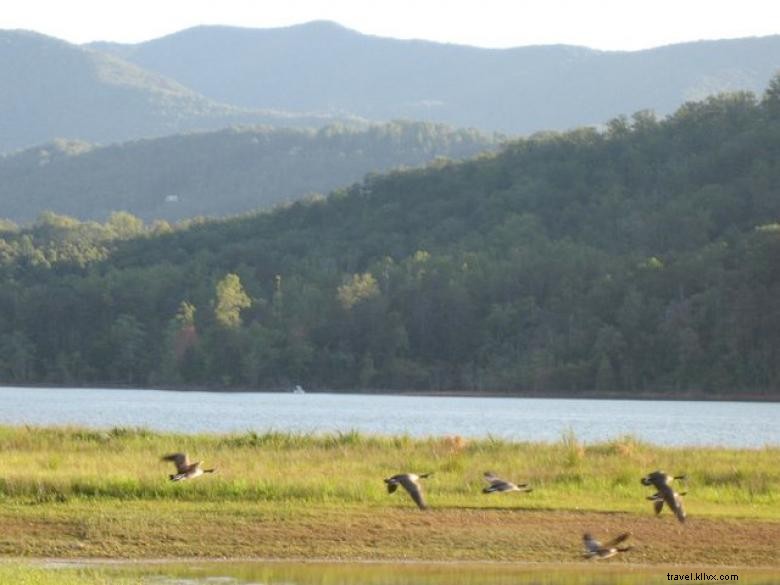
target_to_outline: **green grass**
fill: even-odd
[[[780,519],[780,448],[744,449],[708,448],[661,448],[627,437],[600,444],[583,444],[567,433],[556,443],[516,443],[494,439],[466,440],[455,437],[422,439],[367,436],[355,432],[327,435],[286,434],[183,435],[154,433],[141,429],[90,430],[74,428],[0,428],[0,503],[62,503],[75,500],[140,500],[272,502],[285,506],[310,505],[380,507],[408,506],[405,497],[388,497],[381,478],[404,470],[435,473],[425,484],[430,505],[442,508],[522,507],[528,509],[646,512],[650,505],[643,499],[650,491],[639,484],[639,478],[658,467],[674,474],[687,473],[687,508],[701,516],[766,519]],[[190,482],[172,483],[166,479],[173,466],[160,461],[161,454],[181,450],[218,468],[218,473]],[[534,493],[518,497],[482,496],[483,472],[489,470],[518,482],[531,482]]]
[[[581,559],[581,534],[587,530],[603,536],[631,530],[635,549],[610,563],[665,565],[672,563],[780,567],[780,467],[780,449],[661,448],[626,437],[605,443],[583,444],[569,432],[556,443],[516,443],[493,439],[378,437],[351,432],[326,435],[283,434],[177,435],[134,429],[91,430],[78,428],[0,427],[0,556],[38,558],[234,558],[507,561],[573,562]],[[688,474],[686,504],[689,520],[681,526],[667,510],[657,519],[645,497],[652,491],[639,483],[641,476],[655,469]],[[431,510],[422,514],[404,493],[387,494],[382,478],[404,471],[435,472],[423,485]],[[159,460],[162,454],[183,450],[219,471],[193,481],[169,482],[172,464]],[[532,483],[533,493],[482,495],[487,469],[514,481]],[[23,578],[34,584],[34,570]],[[97,572],[85,583],[100,582]]]
[[[61,585],[139,585],[144,581],[139,577],[124,575],[119,573],[98,568],[60,568],[54,569],[45,567],[19,563],[0,564],[0,584],[17,585],[48,585],[52,584]]]
[[[179,563],[131,564],[107,566],[90,563],[81,568],[65,568],[26,564],[0,564],[0,583],[19,585],[141,585],[185,583],[193,585],[225,582],[308,585],[459,585],[652,585],[668,583],[666,572],[647,568],[635,569],[602,564],[546,565],[460,564],[306,563],[232,563]],[[778,583],[772,572],[711,570],[694,566],[672,569],[677,572],[706,572],[716,575],[738,575],[740,584],[767,585]]]

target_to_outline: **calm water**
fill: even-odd
[[[222,562],[216,563],[137,565],[119,565],[112,568],[102,566],[108,576],[132,576],[149,585],[408,585],[650,585],[668,583],[667,571],[683,574],[704,572],[717,578],[727,575],[737,575],[740,583],[777,585],[777,572],[706,567],[632,568],[621,563],[586,563],[549,565],[485,563],[481,564],[451,563],[430,564],[422,563],[354,563]]]
[[[237,432],[254,431],[331,432],[355,430],[371,434],[454,435],[536,441],[559,441],[563,432],[573,430],[579,439],[589,442],[601,441],[627,434],[659,444],[672,445],[718,445],[740,447],[759,447],[780,444],[780,403],[700,402],[502,398],[481,398],[332,394],[178,392],[145,390],[55,389],[0,387],[0,424],[23,425],[81,425],[103,428],[119,426],[186,432]]]

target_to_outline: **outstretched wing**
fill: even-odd
[[[188,457],[186,453],[174,453],[162,457],[162,460],[168,461],[172,461],[176,467],[178,473],[184,473],[190,468],[190,463]]]
[[[684,523],[686,516],[683,507],[682,500],[681,496],[677,492],[673,493],[673,498],[674,506],[670,506],[674,512],[679,522]]]
[[[485,480],[489,482],[489,487],[483,489],[483,493],[489,493],[497,491],[509,491],[514,489],[518,486],[495,475],[490,472],[484,473]]]
[[[419,483],[406,476],[402,476],[398,480],[421,510],[422,509],[426,509],[427,505],[424,500]]]
[[[659,495],[661,496],[662,500],[677,517],[680,522],[684,522],[685,516],[682,506],[682,502],[680,496],[667,484],[665,484],[659,488]]]
[[[614,547],[626,541],[631,535],[631,533],[627,532],[619,535],[612,540],[608,542],[604,545],[605,548],[609,548]]]
[[[512,490],[512,486],[508,483],[504,481],[500,480],[494,480],[489,486],[483,489],[483,493],[500,492]]]

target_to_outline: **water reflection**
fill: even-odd
[[[674,582],[668,579],[667,573],[696,576],[705,573],[711,576],[709,580],[722,580],[727,575],[737,575],[739,583],[757,585],[777,585],[780,573],[730,568],[697,567],[639,568],[617,563],[612,564],[593,562],[566,565],[526,564],[521,565],[492,563],[478,564],[445,563],[437,564],[413,563],[294,563],[260,562],[247,563],[226,562],[197,564],[163,564],[115,568],[120,574],[141,577],[143,583],[150,585],[585,585],[649,585]],[[685,582],[698,582],[694,579]]]

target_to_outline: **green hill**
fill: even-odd
[[[30,229],[7,232],[0,244],[0,373],[3,382],[177,384],[268,389],[297,383],[314,388],[407,388],[540,393],[589,391],[743,396],[780,394],[780,126],[780,78],[775,77],[761,102],[749,94],[732,94],[688,104],[663,121],[645,113],[609,121],[602,132],[591,129],[541,135],[511,143],[501,152],[474,160],[376,176],[321,200],[302,202],[269,213],[190,225],[171,231],[163,224],[146,229],[130,216],[116,215],[103,227],[49,216]]]
[[[199,216],[221,216],[240,213],[303,197],[312,193],[323,193],[362,179],[366,174],[403,166],[417,166],[438,157],[463,158],[497,147],[499,138],[433,124],[397,122],[389,124],[358,127],[329,126],[319,130],[272,129],[265,127],[251,127],[136,141],[99,148],[84,143],[59,141],[0,158],[0,198],[4,217],[19,222],[30,222],[45,210],[87,219],[105,220],[112,211],[128,211],[145,220],[163,219],[176,221]]]

